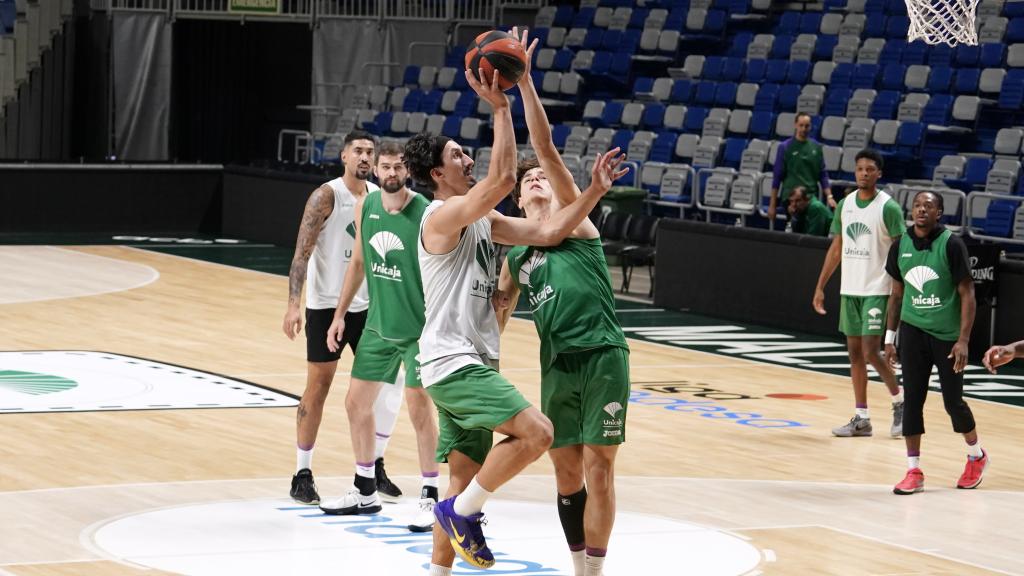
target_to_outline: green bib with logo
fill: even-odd
[[[930,249],[920,251],[915,248],[911,231],[903,235],[900,242],[898,266],[904,281],[904,292],[901,311],[901,319],[941,340],[956,341],[960,333],[960,297],[949,267],[947,255],[947,245],[952,232],[945,229],[933,242]]]
[[[546,371],[561,352],[579,351],[606,346],[629,348],[615,314],[615,299],[600,238],[590,239],[567,239],[557,246],[540,248],[518,246],[511,249],[507,255],[512,279],[528,301],[541,343],[541,365]]]
[[[418,258],[418,234],[424,212],[430,201],[417,193],[399,213],[391,214],[383,207],[381,190],[366,195],[361,216],[361,235],[364,264],[370,304],[366,327],[386,339],[396,340],[419,339],[424,323],[424,298]]]

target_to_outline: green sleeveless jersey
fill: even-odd
[[[420,224],[429,201],[417,192],[400,213],[391,214],[382,206],[382,191],[374,191],[366,196],[363,204],[360,229],[365,271],[370,303],[365,329],[372,330],[383,338],[393,340],[419,339],[424,323],[424,301],[417,246]]]
[[[952,233],[946,229],[932,243],[929,250],[917,250],[911,238],[912,233],[904,234],[900,242],[898,266],[904,281],[904,292],[901,311],[901,320],[918,328],[941,340],[954,341],[958,339],[960,332],[961,306],[959,293],[950,268],[947,253],[947,245]]]
[[[512,279],[529,302],[536,328],[541,341],[541,369],[548,369],[560,353],[609,346],[628,348],[624,335],[616,317],[614,295],[600,239],[570,239],[557,246],[540,248],[518,246],[511,249],[507,255]]]

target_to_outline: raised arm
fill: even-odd
[[[292,340],[301,330],[302,325],[299,307],[309,259],[324,223],[333,210],[334,200],[333,191],[326,185],[318,188],[312,193],[306,203],[297,238],[295,250],[289,273],[289,294],[287,311],[283,323],[283,332]]]
[[[463,228],[488,214],[514,187],[517,162],[517,150],[508,99],[499,87],[500,75],[496,70],[490,85],[483,85],[467,70],[466,79],[480,97],[490,103],[493,109],[494,139],[491,160],[487,176],[470,189],[466,195],[451,197],[423,222],[424,237],[430,251],[441,250],[446,245],[457,242]],[[483,70],[479,74],[483,79]],[[445,241],[434,242],[440,239]]]
[[[508,259],[506,258],[502,266],[498,281],[498,288],[494,296],[495,302],[495,309],[499,326],[499,330],[503,333],[506,325],[517,305],[520,292],[512,278]]]
[[[532,146],[537,155],[538,161],[551,185],[558,205],[566,206],[573,202],[581,193],[553,142],[550,125],[530,73],[531,58],[538,41],[529,42],[528,30],[523,30],[520,35],[518,28],[513,28],[513,35],[520,39],[523,46],[529,46],[526,69],[518,84],[523,101],[526,120]]]
[[[344,316],[347,312],[355,296],[365,279],[365,269],[361,238],[361,222],[362,210],[366,197],[365,195],[356,202],[354,219],[355,231],[353,252],[345,274],[337,305],[332,322],[327,333],[327,347],[332,352],[337,352],[344,330]]]
[[[590,186],[573,202],[554,213],[549,220],[545,221],[521,218],[508,218],[495,212],[491,212],[492,237],[496,243],[508,245],[551,246],[561,243],[589,214],[599,201],[610,188],[612,182],[628,173],[629,169],[616,170],[625,158],[616,148],[597,157],[592,172],[592,180]]]

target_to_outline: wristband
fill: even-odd
[[[896,339],[896,331],[892,330],[886,330],[884,340],[884,344],[887,345],[894,344]]]

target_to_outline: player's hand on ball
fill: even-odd
[[[518,84],[525,85],[532,83],[531,73],[533,56],[540,40],[535,38],[531,43],[529,39],[529,31],[525,28],[521,30],[517,27],[513,27],[512,32],[512,36],[519,40],[522,45],[526,50],[526,54],[525,67],[522,75],[519,80]]]
[[[507,98],[499,84],[501,76],[500,72],[495,70],[491,79],[487,79],[482,68],[476,72],[483,81],[477,80],[476,75],[467,69],[465,73],[467,81],[471,87],[481,98],[487,102],[496,110],[502,107],[508,107],[509,103]]]

